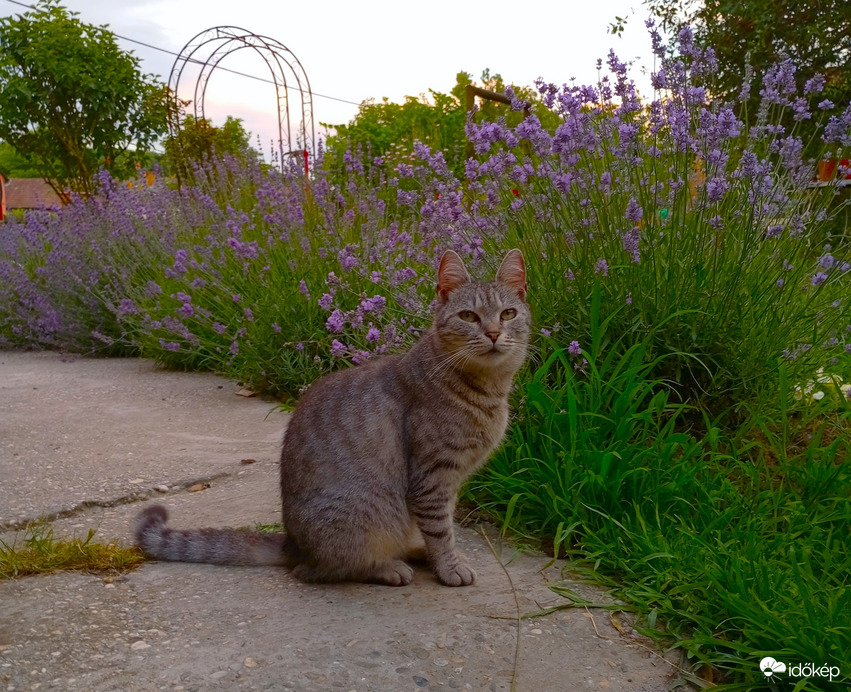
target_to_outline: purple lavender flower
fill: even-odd
[[[817,286],[825,282],[828,277],[826,273],[822,272],[818,272],[812,277],[811,282],[813,286]]]
[[[622,244],[625,251],[630,254],[634,263],[640,262],[640,230],[636,227],[622,235]]]
[[[771,238],[777,238],[781,236],[784,229],[784,227],[781,223],[777,225],[773,225],[768,227],[766,231],[766,237]]]
[[[221,335],[228,329],[225,325],[218,322],[214,322],[212,326],[212,328],[217,334]]]
[[[304,345],[302,342],[298,342],[295,346],[295,349],[298,351],[304,351]]]
[[[382,273],[376,270],[371,273],[370,278],[371,283],[380,284],[382,280]]]
[[[184,317],[191,317],[194,313],[194,309],[190,303],[183,303],[180,307],[175,310],[176,314],[180,315]]]
[[[237,355],[239,352],[239,345],[237,341],[232,341],[232,342],[229,348],[229,353],[232,355]]]
[[[342,357],[347,352],[347,347],[336,339],[333,339],[331,345],[331,355],[335,357]]]
[[[541,328],[540,332],[543,336],[548,337],[552,336],[551,335],[551,331],[545,328]]]
[[[331,332],[338,333],[342,331],[345,323],[342,313],[336,308],[331,314],[326,321],[326,329]]]
[[[310,293],[307,285],[305,281],[304,280],[300,280],[299,285],[299,289],[300,293],[304,295],[309,299],[310,295]]]
[[[799,97],[794,101],[793,106],[794,112],[793,119],[796,121],[811,119],[812,115],[809,111],[809,106],[807,101],[804,97]]]
[[[345,271],[349,271],[359,264],[359,260],[354,254],[354,252],[357,248],[357,246],[352,244],[347,244],[338,254],[338,260],[341,264],[341,268]]]
[[[244,318],[249,321],[253,321],[254,319],[253,311],[249,308],[247,307],[243,309]]]
[[[574,340],[569,343],[568,348],[568,352],[570,355],[577,356],[581,354],[581,347],[578,341]]]
[[[169,351],[176,352],[180,350],[180,345],[175,342],[167,342],[163,339],[161,337],[158,341],[160,347],[165,349]]]
[[[359,350],[353,353],[352,360],[354,364],[359,365],[369,360],[372,354],[370,352],[363,350]]]
[[[722,199],[728,188],[728,182],[723,178],[715,177],[707,182],[706,187],[707,198],[710,203],[714,203]]]
[[[227,239],[228,245],[232,248],[236,257],[241,260],[248,260],[257,259],[259,256],[259,246],[257,241],[243,242],[233,237]]]
[[[836,142],[842,144],[844,147],[851,146],[851,104],[850,104],[840,116],[831,116],[825,128],[822,137],[823,141],[830,143]]]
[[[319,306],[324,310],[330,309],[333,299],[333,295],[329,293],[325,293],[318,301]]]
[[[827,253],[818,259],[818,263],[819,267],[825,270],[828,270],[834,267],[837,262],[837,260],[831,255]]]
[[[625,214],[626,218],[636,223],[642,219],[643,214],[643,210],[639,203],[635,199],[634,197],[631,197],[628,202]]]
[[[375,312],[379,314],[386,308],[386,298],[380,295],[376,295],[371,298],[367,298],[360,303],[360,308],[364,313]]]
[[[834,103],[828,99],[826,99],[818,103],[818,108],[824,110],[828,110],[834,108]]]
[[[604,276],[604,277],[608,275],[609,268],[606,260],[600,257],[595,264],[595,273]]]
[[[281,327],[277,322],[273,322],[270,326],[272,330],[276,333],[281,333],[282,330]]]
[[[241,294],[232,294],[232,298],[233,302],[237,303],[241,301]]]
[[[819,74],[806,81],[804,88],[804,94],[807,95],[814,93],[818,93],[822,91],[825,85],[825,75]]]
[[[118,307],[117,312],[118,316],[121,317],[130,314],[138,314],[138,309],[132,300],[127,298],[123,299]]]
[[[417,275],[416,271],[410,267],[406,267],[396,273],[395,276],[396,283],[400,283],[414,279]]]

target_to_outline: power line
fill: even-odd
[[[178,53],[112,32],[117,38],[155,50],[177,57],[180,57]],[[274,85],[274,81],[261,77],[224,67],[216,66],[217,70],[231,73],[258,81]],[[357,106],[361,105],[360,103],[337,97],[321,94],[316,92],[312,92],[312,96],[345,103]],[[6,2],[33,10],[37,10],[38,8],[16,0],[6,0]],[[202,65],[205,63],[193,58],[190,58],[186,61]],[[288,85],[284,85],[286,89],[295,90],[295,87]]]

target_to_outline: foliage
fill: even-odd
[[[661,26],[675,37],[693,27],[695,42],[705,48],[712,47],[718,66],[709,76],[709,85],[720,100],[733,101],[741,89],[743,75],[752,70],[758,74],[764,73],[773,65],[788,59],[795,65],[801,81],[825,78],[824,90],[817,98],[804,95],[812,106],[828,100],[840,110],[851,101],[851,5],[845,0],[781,0],[774,2],[759,0],[644,0],[650,11],[661,20]],[[755,119],[758,95],[754,95],[745,101],[738,115],[750,123]],[[805,122],[802,127],[809,135],[816,129]]]
[[[39,167],[27,157],[19,153],[9,144],[5,142],[0,142],[0,175],[3,175],[6,179],[13,178],[41,178]]]
[[[166,127],[165,89],[154,78],[139,71],[137,58],[120,50],[113,34],[105,28],[85,24],[54,0],[43,0],[34,10],[0,19],[0,137],[37,164],[41,175],[59,192],[69,189],[86,197],[94,192],[93,177],[101,167],[108,169],[117,177],[128,176]]]
[[[836,417],[826,404],[800,417],[783,410],[775,420],[757,416],[731,435],[707,421],[708,434],[701,439],[676,431],[684,406],[673,403],[665,383],[650,376],[654,363],[645,361],[651,342],[635,343],[627,350],[611,348],[611,319],[602,319],[599,283],[592,304],[594,331],[587,350],[576,354],[547,342],[542,366],[520,387],[521,404],[507,441],[483,473],[467,486],[466,495],[515,532],[546,543],[571,560],[571,569],[609,585],[628,610],[638,609],[641,633],[659,637],[685,654],[695,683],[704,683],[698,675],[712,668],[719,689],[765,689],[765,678],[756,666],[762,657],[839,666],[847,684],[846,653],[851,645],[851,547],[845,537],[851,516],[851,409]],[[800,689],[838,689],[844,680],[812,680]],[[769,431],[768,443],[755,445],[753,430]],[[576,598],[556,584],[555,591]]]
[[[182,121],[176,135],[167,139],[165,143],[165,155],[162,161],[167,170],[173,171],[182,180],[191,181],[194,167],[218,157],[233,156],[245,161],[258,159],[259,154],[249,145],[250,133],[246,132],[240,119],[229,116],[221,127],[214,126],[211,121],[204,119],[196,119],[192,116],[186,116]]]
[[[552,135],[530,117],[513,130],[490,124],[468,128],[478,154],[491,153],[484,163],[467,165],[470,190],[481,195],[474,205],[501,209],[507,231],[505,244],[522,248],[527,257],[547,258],[530,263],[530,285],[547,286],[546,294],[537,298],[536,315],[561,343],[587,339],[589,332],[587,301],[594,281],[604,279],[604,311],[618,313],[617,333],[632,332],[637,342],[654,333],[652,355],[671,354],[654,374],[674,380],[681,398],[717,412],[758,395],[763,388],[776,392],[779,358],[787,359],[794,377],[800,379],[830,359],[851,352],[851,307],[847,300],[847,283],[851,277],[848,235],[831,235],[830,214],[849,204],[810,186],[816,165],[804,157],[798,134],[773,124],[794,106],[794,67],[784,63],[784,71],[769,70],[762,83],[768,105],[752,129],[738,119],[729,105],[705,104],[706,92],[691,83],[691,73],[706,69],[712,58],[689,42],[683,47],[693,58],[688,70],[680,60],[665,60],[653,76],[658,98],[642,109],[622,63],[611,53],[608,62],[614,78],[591,88],[538,84],[545,100],[563,115],[564,122]],[[851,108],[829,120],[823,134],[832,151],[848,151]],[[527,140],[530,151],[523,159],[516,154],[519,140]]]
[[[456,84],[448,94],[430,90],[431,102],[423,95],[419,97],[408,96],[404,104],[391,103],[386,97],[379,104],[369,100],[361,104],[357,116],[348,124],[333,125],[337,132],[327,140],[327,147],[334,155],[333,161],[338,165],[342,164],[345,153],[360,152],[371,157],[379,157],[391,164],[402,162],[414,152],[417,141],[443,152],[450,170],[458,177],[462,177],[467,142],[465,134],[466,110],[465,89],[469,84],[502,94],[506,88],[501,76],[485,69],[480,84],[476,83],[468,72],[459,72],[456,76]],[[506,105],[482,98],[477,113],[478,120],[493,121],[506,117],[511,125],[516,125],[522,117]],[[518,95],[530,102],[537,115],[554,127],[555,120],[547,109],[542,107],[535,91],[528,88],[517,88]]]

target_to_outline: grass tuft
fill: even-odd
[[[137,547],[129,548],[111,542],[106,544],[94,542],[95,531],[91,528],[86,538],[59,539],[53,536],[52,529],[41,523],[29,528],[20,547],[16,542],[10,545],[0,540],[0,578],[6,579],[71,570],[92,573],[116,573],[131,570],[145,561],[143,553]]]

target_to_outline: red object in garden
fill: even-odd
[[[0,173],[0,221],[4,220],[6,216],[6,210],[5,181],[4,176]]]
[[[819,181],[828,181],[832,179],[837,163],[836,159],[832,159],[828,160],[823,160],[818,162],[818,173],[817,177]]]
[[[306,178],[309,174],[309,161],[308,150],[306,149],[304,151],[303,149],[304,166],[305,174]]]
[[[833,179],[835,175],[837,166],[837,159],[829,159],[818,162],[818,181],[829,181]],[[849,169],[849,164],[851,164],[851,160],[847,159],[843,159],[838,162],[843,169]],[[851,179],[851,169],[843,176],[846,180]]]

